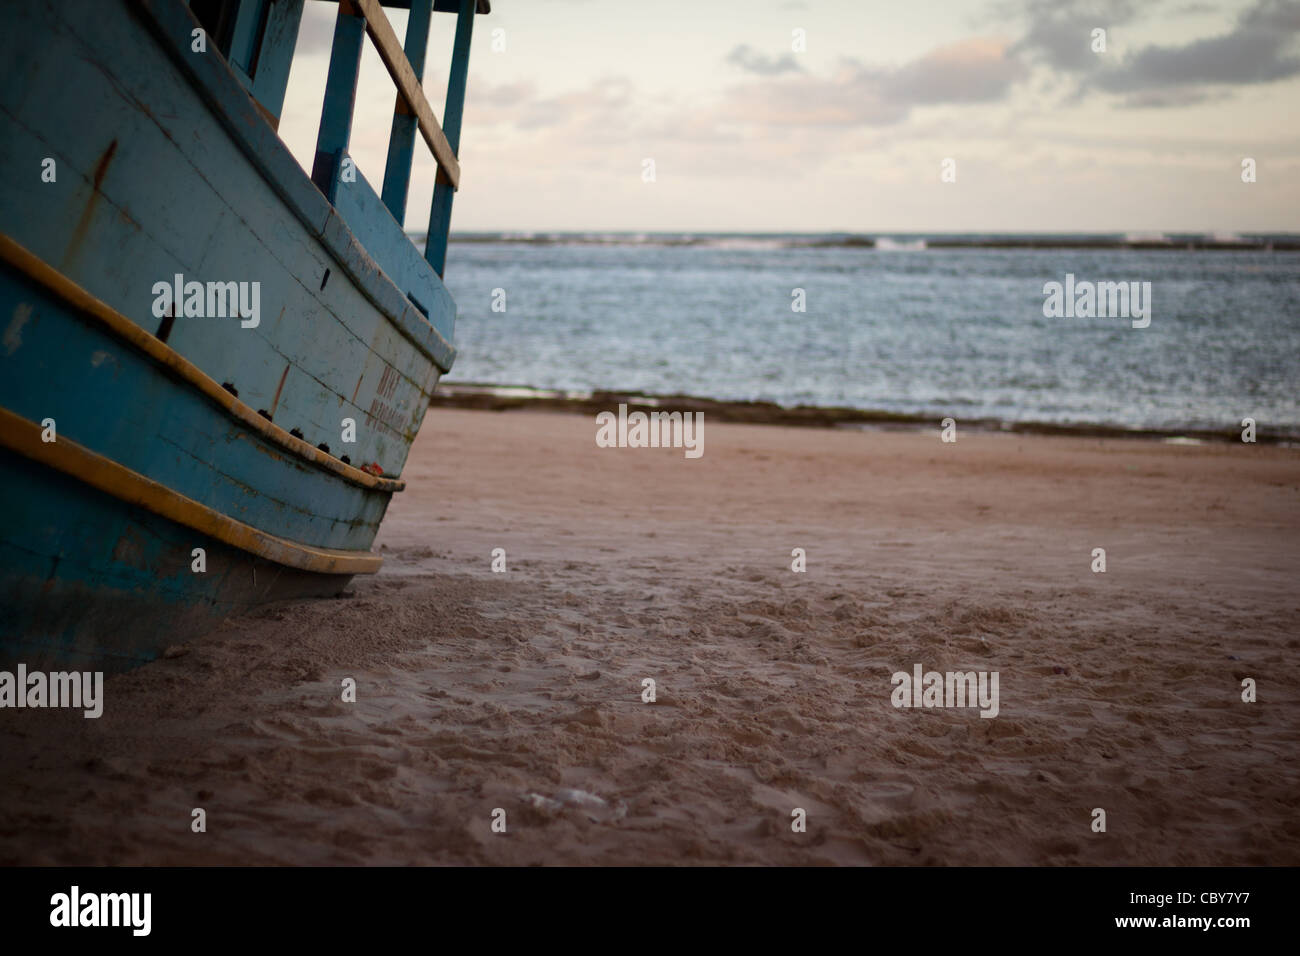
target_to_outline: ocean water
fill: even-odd
[[[939,416],[1178,429],[1230,429],[1249,415],[1264,429],[1300,433],[1300,251],[1134,248],[1118,237],[1038,247],[980,247],[984,237],[962,237],[938,249],[934,240],[899,236],[874,245],[844,237],[560,235],[463,237],[450,246],[445,281],[458,302],[457,363],[446,381],[519,385],[575,391],[604,389],[866,409]],[[1067,272],[1078,280],[1150,282],[1151,325],[1136,330],[1127,318],[1046,318],[1044,282],[1064,282]],[[805,290],[806,312],[792,311],[794,289]],[[505,311],[493,311],[494,290],[504,290]]]

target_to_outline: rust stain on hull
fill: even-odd
[[[106,173],[118,146],[118,140],[114,138],[99,159],[92,175],[92,193],[73,232],[72,237],[63,257],[65,265],[73,259],[84,241],[98,201],[102,193],[102,186]]]
[[[270,411],[272,418],[274,417],[282,390],[286,380],[290,365],[287,363],[276,390]]]
[[[98,162],[93,177],[93,188],[96,193],[100,192],[107,169],[118,146],[118,142],[115,138],[109,145]]]

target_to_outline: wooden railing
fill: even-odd
[[[425,258],[440,277],[443,273],[452,199],[461,177],[457,154],[466,85],[471,30],[476,9],[488,7],[480,0],[460,0],[445,113],[447,132],[442,129],[420,86],[434,0],[412,0],[404,50],[378,0],[340,0],[311,179],[330,197],[350,140],[363,40],[367,33],[398,90],[381,199],[400,227],[404,221],[416,128],[420,132],[438,167],[429,222]]]
[[[416,75],[378,0],[343,0],[343,5],[349,7],[365,20],[366,29],[396,86],[400,98],[416,118],[419,130],[437,162],[440,180],[454,188],[458,187],[460,174],[458,160],[422,90],[421,78]]]

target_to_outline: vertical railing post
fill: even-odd
[[[353,118],[360,61],[365,32],[365,22],[348,0],[340,0],[334,33],[321,119],[312,171],[312,181],[333,202],[332,188],[337,176],[336,165],[342,152],[348,148]]]
[[[459,146],[473,23],[477,0],[461,0],[459,9],[443,123],[444,133],[454,153],[459,157]],[[435,186],[427,235],[425,257],[440,277],[444,274],[446,252],[454,192],[453,188],[439,176]]]
[[[392,124],[381,199],[399,225],[403,226],[412,165],[414,143],[418,122],[399,90],[397,95]],[[422,81],[433,5],[433,0],[412,0],[403,49],[418,81]]]

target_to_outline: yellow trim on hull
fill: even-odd
[[[304,545],[266,533],[193,500],[114,461],[65,438],[50,442],[42,442],[40,426],[4,408],[0,408],[0,445],[41,464],[57,470],[118,499],[195,530],[224,543],[283,565],[306,571],[330,574],[366,574],[378,572],[383,558],[371,552],[349,551]]]
[[[86,316],[95,319],[116,336],[143,352],[219,405],[246,426],[298,456],[359,486],[393,493],[404,489],[405,481],[378,477],[333,458],[263,417],[248,405],[233,396],[205,373],[163,342],[91,294],[5,234],[0,233],[0,259],[38,283]]]

